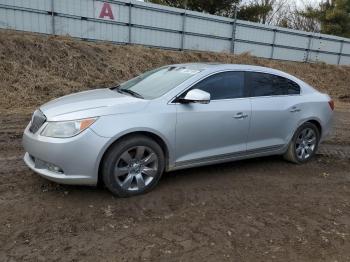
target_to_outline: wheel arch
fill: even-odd
[[[292,136],[289,142],[285,152],[284,151],[283,157],[287,160],[291,162],[299,164],[304,162],[308,159],[304,158],[302,160],[298,159],[295,153],[293,138],[298,134],[300,134],[296,132],[304,125],[307,124],[312,124],[317,128],[319,135],[319,139],[317,144],[316,142],[316,151],[321,138],[322,126],[320,121],[316,119],[312,118],[308,119],[304,119],[303,121],[300,121],[300,123],[294,131]],[[312,154],[315,154],[314,148]]]
[[[318,129],[320,136],[321,138],[322,132],[323,131],[322,128],[321,120],[317,117],[310,117],[308,118],[302,119],[298,124],[294,131],[293,130],[293,135],[296,131],[296,130],[304,124],[307,123],[311,123],[315,125]]]
[[[318,129],[320,138],[322,137],[322,127],[320,121],[315,119],[311,119],[304,122],[305,123],[310,123],[314,124],[317,128]]]
[[[111,139],[109,143],[107,143],[107,144],[100,154],[97,165],[97,175],[98,181],[96,182],[100,185],[102,181],[101,176],[101,167],[105,156],[109,149],[110,149],[117,143],[123,139],[128,139],[126,138],[139,135],[141,136],[145,136],[150,138],[159,144],[163,151],[165,160],[165,171],[169,169],[170,164],[170,154],[169,143],[167,143],[163,137],[155,132],[148,130],[134,130],[132,131],[126,132],[118,136]]]
[[[287,150],[289,144],[293,138],[293,137],[296,132],[303,124],[307,123],[311,123],[315,125],[318,129],[320,137],[321,139],[322,135],[322,127],[320,119],[313,117],[311,118],[309,118],[301,120],[290,134],[287,140],[289,142],[284,146],[285,150]]]

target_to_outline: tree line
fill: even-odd
[[[269,25],[273,25],[311,32],[317,32],[345,37],[350,37],[350,0],[322,0],[317,4],[304,0],[304,2],[298,2],[286,0],[249,0],[247,1],[237,0],[147,0],[145,1],[149,2],[186,9],[210,14],[224,16],[234,18],[236,9],[236,15],[238,19],[261,23]]]

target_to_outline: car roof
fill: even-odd
[[[260,66],[251,65],[243,64],[227,64],[217,63],[213,62],[215,63],[187,63],[170,65],[168,66],[184,67],[189,69],[200,70],[220,71],[221,70],[234,70],[251,71],[255,71],[271,73],[276,74],[281,74],[290,75],[282,71],[266,67]]]

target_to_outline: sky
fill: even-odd
[[[296,1],[292,0],[285,0],[290,3],[296,2],[297,6],[302,7],[306,5],[304,4],[312,4],[314,6],[321,2],[323,0],[294,0]],[[242,0],[242,3],[248,3],[252,0]]]
[[[312,3],[311,4],[314,6],[321,2],[323,0],[294,0],[296,1],[292,0],[286,0],[290,2],[295,2],[298,6],[302,7],[306,4]],[[243,4],[244,2],[248,2],[251,0],[242,0]],[[145,1],[143,0],[137,0],[143,2]]]
[[[296,2],[297,6],[303,7],[304,6],[306,5],[304,4],[312,4],[310,5],[314,6],[318,5],[321,1],[322,0],[297,0],[295,1],[287,0],[291,2]]]

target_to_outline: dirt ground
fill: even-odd
[[[166,51],[139,47],[127,47],[81,42],[62,37],[50,38],[28,34],[0,31],[0,171],[0,261],[299,261],[350,261],[350,67],[339,67],[320,64],[308,64],[263,60],[246,55],[238,56],[223,54]],[[268,157],[180,171],[165,174],[156,189],[148,194],[127,199],[114,198],[105,188],[65,186],[49,182],[30,171],[22,162],[23,152],[21,144],[22,133],[35,107],[54,97],[100,85],[106,85],[121,81],[147,69],[164,64],[188,61],[211,61],[265,65],[287,71],[330,93],[336,100],[335,124],[333,132],[321,146],[315,159],[304,165],[296,165],[285,162],[279,157]]]
[[[298,166],[285,162],[279,157],[268,157],[169,173],[164,176],[155,190],[148,194],[127,199],[114,198],[105,188],[62,186],[43,179],[26,168],[22,160],[21,135],[24,127],[29,120],[31,114],[12,114],[2,115],[0,121],[0,261],[227,261],[350,261],[350,133],[350,104],[344,104],[337,109],[334,132],[322,146],[316,158],[308,164]]]

